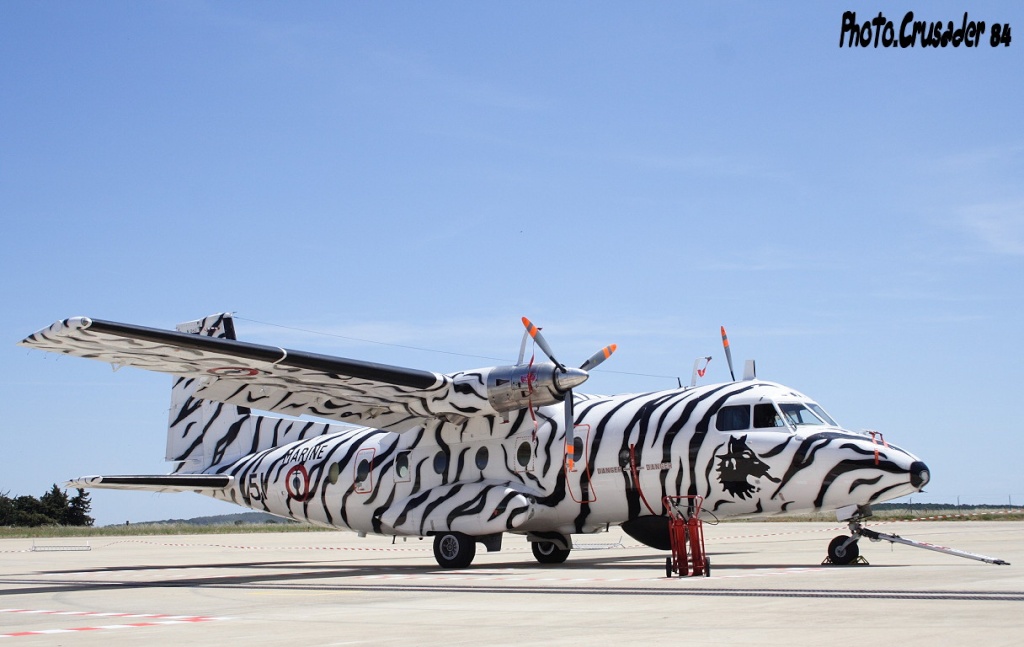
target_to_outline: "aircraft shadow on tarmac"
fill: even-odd
[[[480,563],[466,570],[445,570],[431,564],[415,565],[382,563],[379,557],[351,558],[336,561],[276,560],[190,564],[123,565],[69,570],[47,570],[0,580],[0,584],[14,585],[18,588],[0,587],[0,596],[114,589],[231,587],[314,586],[333,580],[335,585],[346,586],[349,580],[372,578],[360,587],[371,587],[381,583],[380,578],[432,578],[444,581],[445,577],[490,576],[505,578],[510,575],[520,575],[527,580],[538,575],[577,574],[581,571],[628,571],[632,577],[650,574],[652,581],[664,577],[665,553],[614,556],[607,554],[583,558],[576,556],[557,566],[545,566],[532,562]],[[748,554],[744,552],[711,553],[714,573],[769,569],[774,570],[818,568],[818,564],[795,563],[781,564],[748,563],[742,564],[714,564],[715,557]],[[180,576],[181,571],[197,570],[194,576]],[[175,572],[174,578],[162,577],[168,571]],[[109,574],[116,577],[95,579]]]

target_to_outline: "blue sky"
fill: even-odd
[[[666,388],[688,375],[694,357],[713,354],[708,379],[727,379],[717,326],[727,325],[736,359],[757,358],[760,375],[809,393],[850,429],[878,429],[928,462],[934,479],[921,501],[1024,502],[1019,386],[1024,274],[1024,33],[1007,48],[839,49],[842,12],[853,8],[862,22],[882,11],[898,24],[908,9],[929,20],[972,18],[1024,28],[1024,8],[1015,3],[519,3],[7,2],[0,9],[0,178],[3,363],[8,406],[0,426],[0,491],[39,495],[55,482],[89,473],[162,473],[169,377],[28,351],[14,343],[57,319],[78,314],[160,327],[225,310],[237,312],[239,336],[253,341],[444,372],[515,360],[525,314],[538,323],[562,357],[583,359],[608,342],[620,345],[615,358],[594,373],[585,390],[608,393]],[[198,497],[95,491],[93,513],[101,524],[242,510]]]

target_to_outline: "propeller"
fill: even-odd
[[[724,325],[721,328],[722,341],[731,377],[735,383],[735,377],[733,369],[733,363],[728,339]]]
[[[556,366],[561,372],[561,376],[556,374],[555,382],[558,389],[565,392],[564,406],[565,418],[567,463],[569,471],[574,469],[575,447],[574,426],[575,426],[573,394],[572,389],[585,381],[589,377],[588,371],[592,370],[609,358],[617,349],[617,345],[612,344],[603,348],[595,353],[582,364],[579,369],[568,368],[556,359],[551,348],[541,333],[539,328],[526,317],[522,317],[522,321],[527,331],[544,353]]]

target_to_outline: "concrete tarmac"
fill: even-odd
[[[829,645],[841,643],[915,645],[1018,645],[1024,643],[1024,522],[938,522],[869,523],[871,529],[1005,559],[1013,565],[997,566],[903,546],[861,540],[861,552],[870,566],[821,566],[829,540],[846,529],[835,523],[731,523],[704,527],[712,568],[711,577],[666,578],[664,553],[641,546],[614,528],[611,533],[574,537],[577,547],[563,566],[537,565],[524,538],[506,535],[501,553],[479,552],[471,569],[444,572],[435,565],[430,541],[355,536],[350,533],[291,533],[93,538],[89,551],[32,550],[33,540],[0,540],[0,642],[21,645],[425,645],[662,645]],[[36,548],[84,547],[87,539],[35,540]]]

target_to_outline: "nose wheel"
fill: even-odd
[[[828,556],[825,563],[840,565],[848,565],[857,561],[859,554],[859,547],[857,541],[859,537],[855,536],[839,535],[830,542],[828,549]]]

